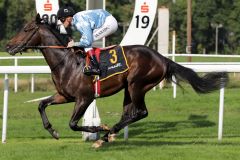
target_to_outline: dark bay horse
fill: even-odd
[[[106,80],[102,81],[100,97],[111,96],[124,88],[124,92],[123,111],[122,116],[119,122],[109,129],[104,126],[79,126],[78,123],[81,118],[92,101],[94,100],[93,77],[84,75],[82,71],[85,63],[85,59],[74,53],[69,48],[59,49],[55,49],[47,47],[40,49],[47,63],[50,67],[53,81],[56,87],[57,93],[49,98],[41,101],[38,108],[41,115],[44,128],[47,129],[52,136],[57,139],[60,138],[58,134],[53,128],[47,117],[45,110],[47,106],[51,105],[75,102],[75,106],[73,112],[69,125],[72,130],[77,131],[95,132],[102,131],[106,132],[101,141],[110,141],[111,136],[119,132],[122,128],[147,116],[148,114],[147,108],[144,100],[146,92],[148,91],[164,79],[172,81],[172,76],[175,76],[177,80],[184,80],[190,84],[197,93],[208,93],[225,86],[228,80],[228,76],[225,72],[213,73],[209,73],[202,77],[198,76],[193,70],[180,65],[163,56],[156,51],[143,45],[133,45],[129,46],[123,46],[129,66],[129,71],[114,76]],[[15,36],[9,42],[6,47],[8,52],[12,55],[22,51],[30,46],[44,46],[61,45],[61,43],[54,33],[53,34],[49,25],[42,23],[40,18],[38,15],[35,20],[30,22]]]

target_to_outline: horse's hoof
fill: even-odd
[[[110,128],[106,125],[104,124],[100,126],[103,130],[104,131],[110,131]]]
[[[51,128],[48,129],[49,132],[52,136],[54,138],[57,140],[59,139],[59,133],[55,130]]]
[[[58,140],[59,138],[59,133],[58,132],[54,130],[53,133],[53,135],[52,136],[56,139]]]
[[[108,137],[108,142],[112,142],[116,140],[116,138],[117,134],[109,134]]]
[[[102,140],[97,140],[97,141],[93,143],[92,147],[96,149],[99,148],[103,145],[104,141]]]

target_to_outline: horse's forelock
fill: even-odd
[[[36,15],[36,16],[35,20],[36,24],[41,24],[42,20],[39,13]]]

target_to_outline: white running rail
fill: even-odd
[[[8,78],[8,74],[35,74],[44,73],[49,74],[51,69],[47,66],[0,66],[0,74],[5,74],[4,85],[4,93],[3,112],[2,139],[2,143],[6,143],[7,127],[7,121],[8,101],[9,87]],[[186,67],[192,68],[194,70],[198,72],[222,71],[233,72],[240,72],[240,63],[227,63],[219,64],[221,63],[216,64],[212,63],[180,63]],[[223,87],[220,91],[219,115],[219,117],[218,139],[220,140],[222,139],[223,121],[224,98],[224,89]]]

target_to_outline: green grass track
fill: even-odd
[[[225,90],[225,101],[223,137],[222,143],[217,140],[218,124],[218,119],[219,91],[205,95],[197,95],[188,85],[184,85],[185,89],[184,93],[179,88],[176,99],[172,99],[172,88],[168,86],[162,90],[151,91],[147,94],[146,99],[149,113],[148,117],[129,126],[129,140],[124,142],[123,135],[123,131],[120,132],[116,141],[112,143],[106,144],[101,148],[96,150],[91,147],[92,142],[83,142],[81,138],[81,133],[72,131],[68,126],[74,104],[66,104],[47,108],[47,113],[53,126],[60,134],[60,140],[54,140],[43,127],[37,107],[38,103],[23,103],[28,100],[53,94],[51,91],[39,92],[32,94],[26,91],[16,93],[10,92],[9,103],[7,139],[7,144],[0,144],[0,160],[43,160],[41,159],[53,160],[57,159],[72,160],[86,159],[97,160],[177,160],[238,160],[240,155],[240,115],[239,94],[240,90],[239,86],[232,87]],[[97,104],[100,114],[102,123],[105,123],[111,126],[117,122],[121,116],[122,109],[123,91],[113,96],[97,100]],[[0,107],[2,104],[3,98],[0,98]],[[0,117],[2,117],[2,112],[0,112]],[[2,125],[2,118],[0,122]]]

